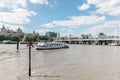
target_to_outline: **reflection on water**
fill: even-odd
[[[70,47],[69,49],[65,49],[47,50],[40,50],[38,51],[34,49],[36,48],[32,48],[32,77],[30,78],[28,78],[28,47],[27,47],[24,45],[20,45],[20,49],[18,52],[16,49],[16,45],[2,44],[0,44],[0,80],[120,80],[120,47],[116,46],[99,46],[81,45],[70,45]]]

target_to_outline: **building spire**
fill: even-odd
[[[35,34],[35,30],[33,30],[34,35]]]
[[[4,23],[2,28],[5,29],[5,26]]]

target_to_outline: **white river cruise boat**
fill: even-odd
[[[70,47],[66,44],[61,42],[39,42],[35,44],[36,48],[36,50],[44,50],[57,49],[68,48]]]

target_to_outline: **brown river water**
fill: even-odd
[[[73,45],[71,44],[69,49],[65,49],[47,50],[36,50],[34,46],[32,49],[32,76],[30,77],[28,77],[28,47],[25,46],[27,45],[20,45],[20,48],[18,52],[16,49],[16,45],[14,44],[0,44],[0,80],[120,80],[120,46],[106,46],[88,45]]]

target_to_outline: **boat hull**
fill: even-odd
[[[59,49],[70,48],[67,46],[63,46],[65,47],[37,47],[36,50],[48,50]]]

